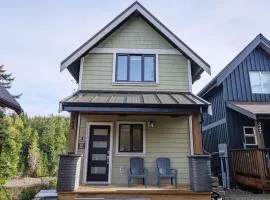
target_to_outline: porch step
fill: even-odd
[[[123,197],[109,197],[103,198],[97,197],[99,198],[95,197],[91,198],[92,197],[85,197],[81,198],[74,198],[74,200],[152,200],[149,198],[139,198]]]

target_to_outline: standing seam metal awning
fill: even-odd
[[[229,101],[231,102],[227,102],[227,107],[236,111],[253,119],[264,118],[270,118],[270,102],[237,102]]]
[[[79,91],[70,97],[65,99],[61,102],[62,110],[71,111],[89,111],[95,111],[99,112],[104,111],[108,108],[108,112],[114,112],[128,110],[123,108],[129,108],[129,112],[142,112],[140,111],[149,112],[162,112],[167,110],[167,112],[186,111],[201,108],[205,110],[208,107],[209,103],[197,96],[191,93],[183,93],[161,92],[134,92],[114,91],[116,92],[108,91]]]

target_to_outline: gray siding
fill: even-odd
[[[241,64],[237,66],[235,70],[224,80],[223,84],[224,96],[224,100],[245,101],[260,101],[258,102],[270,101],[270,94],[252,94],[250,85],[249,72],[250,71],[270,71],[270,57],[262,48],[258,47],[254,49],[254,50],[250,55],[245,58]]]
[[[207,97],[204,97],[204,99],[211,103],[212,107],[213,114],[212,116],[206,113],[204,115],[204,121],[203,126],[205,126],[212,123],[224,118],[225,118],[226,115],[225,110],[225,103],[223,99],[223,92],[222,87],[218,87],[220,88],[214,89],[209,95],[208,93]]]

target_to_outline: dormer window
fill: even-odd
[[[147,54],[141,55],[143,54],[117,54],[116,59],[116,65],[115,82],[129,82],[133,83],[150,82],[156,82],[156,70],[155,55]]]

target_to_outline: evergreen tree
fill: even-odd
[[[31,134],[29,149],[28,156],[28,164],[29,168],[28,175],[32,177],[37,177],[41,175],[42,170],[42,166],[40,152],[38,144],[38,134],[36,130]]]
[[[13,78],[11,73],[6,73],[6,70],[4,69],[4,65],[0,65],[0,82],[4,87],[8,89],[11,88],[11,82],[14,81],[14,76]]]

